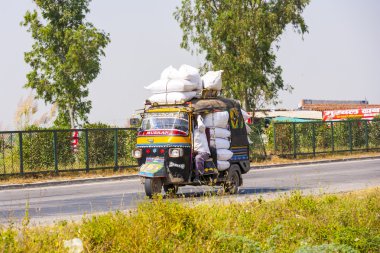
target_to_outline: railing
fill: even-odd
[[[41,173],[54,173],[76,171],[85,171],[111,169],[115,170],[138,166],[131,155],[136,143],[137,130],[133,128],[103,128],[101,129],[55,130],[6,131],[0,131],[0,176],[13,175],[21,175]],[[250,138],[252,142],[250,148],[252,160],[264,159],[270,154],[295,158],[302,155],[313,155],[342,152],[369,151],[380,150],[380,120],[369,121],[365,120],[354,120],[350,121],[330,122],[315,121],[311,122],[283,122],[273,123],[267,130],[262,124],[251,125]]]
[[[348,120],[346,121],[335,121],[323,122],[319,121],[305,122],[278,122],[273,124],[273,137],[269,143],[270,146],[273,146],[273,153],[282,156],[291,156],[295,158],[301,155],[313,155],[330,153],[363,151],[366,152],[380,150],[380,120],[375,120],[371,121],[365,120]]]
[[[131,153],[136,141],[136,129],[132,128],[106,128],[102,129],[55,130],[8,131],[0,131],[0,176],[9,175],[20,175],[40,173],[54,173],[74,171],[84,171],[112,169],[115,170],[137,166],[135,159],[131,158]]]

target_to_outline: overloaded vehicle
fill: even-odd
[[[184,103],[176,104],[165,103],[163,104],[147,102],[142,115],[141,125],[138,130],[136,147],[131,154],[136,158],[140,167],[139,172],[147,196],[151,197],[155,194],[161,193],[163,188],[166,193],[176,193],[179,187],[190,185],[201,185],[222,186],[225,191],[234,194],[238,192],[238,187],[242,185],[242,175],[250,170],[249,145],[246,126],[239,101],[216,96],[203,97],[205,98],[194,98]],[[197,178],[195,159],[197,153],[196,148],[195,132],[199,125],[200,116],[205,126],[205,131],[210,152],[209,158],[204,161],[204,172]]]

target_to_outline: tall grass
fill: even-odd
[[[219,204],[213,201],[206,204],[194,205],[186,205],[173,201],[167,201],[160,198],[140,204],[137,209],[128,213],[117,212],[83,219],[81,223],[62,222],[50,227],[29,227],[25,224],[19,228],[10,226],[1,228],[0,239],[0,252],[66,252],[63,246],[63,241],[77,237],[83,241],[86,252],[380,252],[380,188],[361,192],[338,195],[306,196],[296,192],[272,201],[259,200],[242,203]]]

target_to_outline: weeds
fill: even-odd
[[[304,196],[299,191],[272,201],[257,200],[244,203],[219,204],[212,202],[192,206],[183,204],[175,200],[166,200],[159,196],[153,200],[141,203],[136,210],[127,213],[119,212],[85,218],[79,223],[60,222],[50,227],[25,227],[17,229],[11,224],[7,227],[0,228],[0,252],[65,252],[64,241],[79,237],[86,252],[268,252],[340,252],[344,253],[359,252],[380,252],[380,187],[368,191],[336,195]]]

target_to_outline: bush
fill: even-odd
[[[32,126],[25,130],[29,132],[23,132],[23,147],[24,169],[25,172],[52,171],[54,170],[55,161],[54,160],[54,135],[53,130],[56,128],[43,128]],[[73,162],[75,159],[74,153],[72,152],[71,145],[71,132],[58,132],[57,135],[57,158],[60,165],[65,165]],[[39,130],[50,130],[52,131],[41,131]]]

